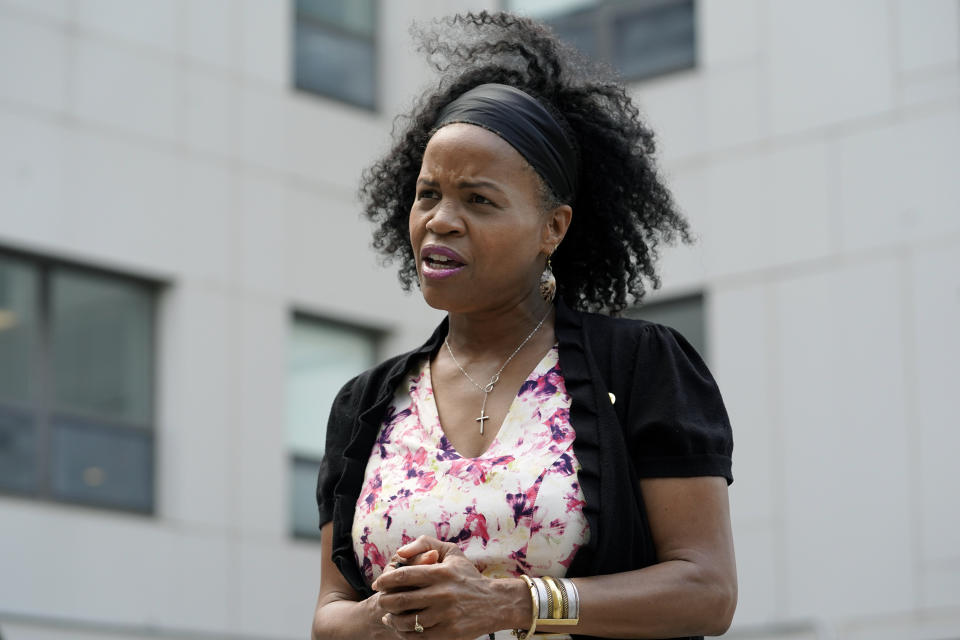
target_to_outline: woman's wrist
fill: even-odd
[[[501,622],[503,629],[528,629],[532,618],[532,602],[529,588],[523,580],[518,578],[497,579],[496,585],[499,592],[501,605],[499,611],[503,616]]]
[[[363,613],[361,617],[367,624],[369,638],[394,637],[393,631],[384,625],[382,619],[385,613],[383,609],[379,606],[379,593],[376,593],[360,602],[363,608]]]
[[[382,623],[381,619],[384,613],[378,603],[378,593],[362,600],[340,599],[331,601],[319,606],[315,614],[311,637],[317,640],[339,639],[360,637],[370,640],[398,640],[398,636],[393,630]]]

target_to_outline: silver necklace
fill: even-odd
[[[491,376],[487,384],[483,385],[476,382],[465,370],[456,359],[450,346],[448,341],[449,335],[445,338],[444,343],[449,354],[463,375],[476,387],[484,394],[479,417],[475,419],[480,425],[480,434],[483,435],[484,431],[484,423],[490,417],[485,412],[485,407],[489,394],[493,391],[496,384],[499,380],[501,374],[508,364],[537,332],[541,327],[550,313],[551,309],[549,307],[546,313],[532,331],[506,360],[497,372]]]

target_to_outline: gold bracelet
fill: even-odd
[[[579,624],[579,596],[573,583],[568,580],[559,580],[550,576],[544,576],[540,578],[534,578],[542,583],[548,596],[548,600],[551,604],[546,611],[548,617],[537,619],[538,623],[544,625],[570,626]],[[573,592],[568,587],[567,582],[569,582]]]
[[[552,594],[553,606],[549,612],[549,619],[561,619],[566,617],[563,613],[563,597],[557,584],[551,576],[543,576],[542,578]]]
[[[543,578],[554,592],[554,597],[557,601],[557,606],[554,610],[551,618],[570,618],[570,603],[567,599],[567,587],[558,580],[552,576],[543,576]]]
[[[512,630],[513,635],[520,640],[525,640],[533,635],[535,631],[539,615],[539,597],[538,592],[534,583],[528,575],[522,575],[520,576],[529,588],[531,593],[532,609],[532,619],[528,631],[517,629]]]
[[[555,597],[553,592],[548,583],[542,578],[536,578],[543,586],[546,597],[546,615],[543,619],[549,619],[553,617],[553,611],[555,607]]]

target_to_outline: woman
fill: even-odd
[[[654,141],[622,88],[562,49],[547,30],[525,18],[485,13],[446,20],[424,36],[424,46],[444,78],[437,89],[424,97],[393,150],[364,176],[367,215],[377,224],[374,246],[400,261],[401,282],[419,287],[427,303],[448,316],[420,349],[392,358],[346,383],[333,404],[317,490],[322,536],[321,588],[313,626],[313,638],[487,638],[549,633],[562,637],[672,638],[722,634],[729,626],[736,603],[736,574],[727,495],[732,444],[729,422],[716,385],[700,357],[679,334],[665,326],[588,312],[615,312],[644,295],[644,277],[659,286],[655,265],[658,243],[691,236],[653,166]]]

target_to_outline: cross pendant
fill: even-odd
[[[485,421],[491,418],[485,414],[485,410],[486,402],[488,398],[490,391],[484,391],[484,395],[483,402],[481,406],[480,416],[474,420],[480,423],[480,435],[483,435]],[[492,379],[491,385],[497,381],[493,380]]]
[[[476,418],[475,421],[480,422],[480,434],[483,435],[484,431],[484,421],[490,418],[487,414],[486,416],[482,408],[480,417]]]

